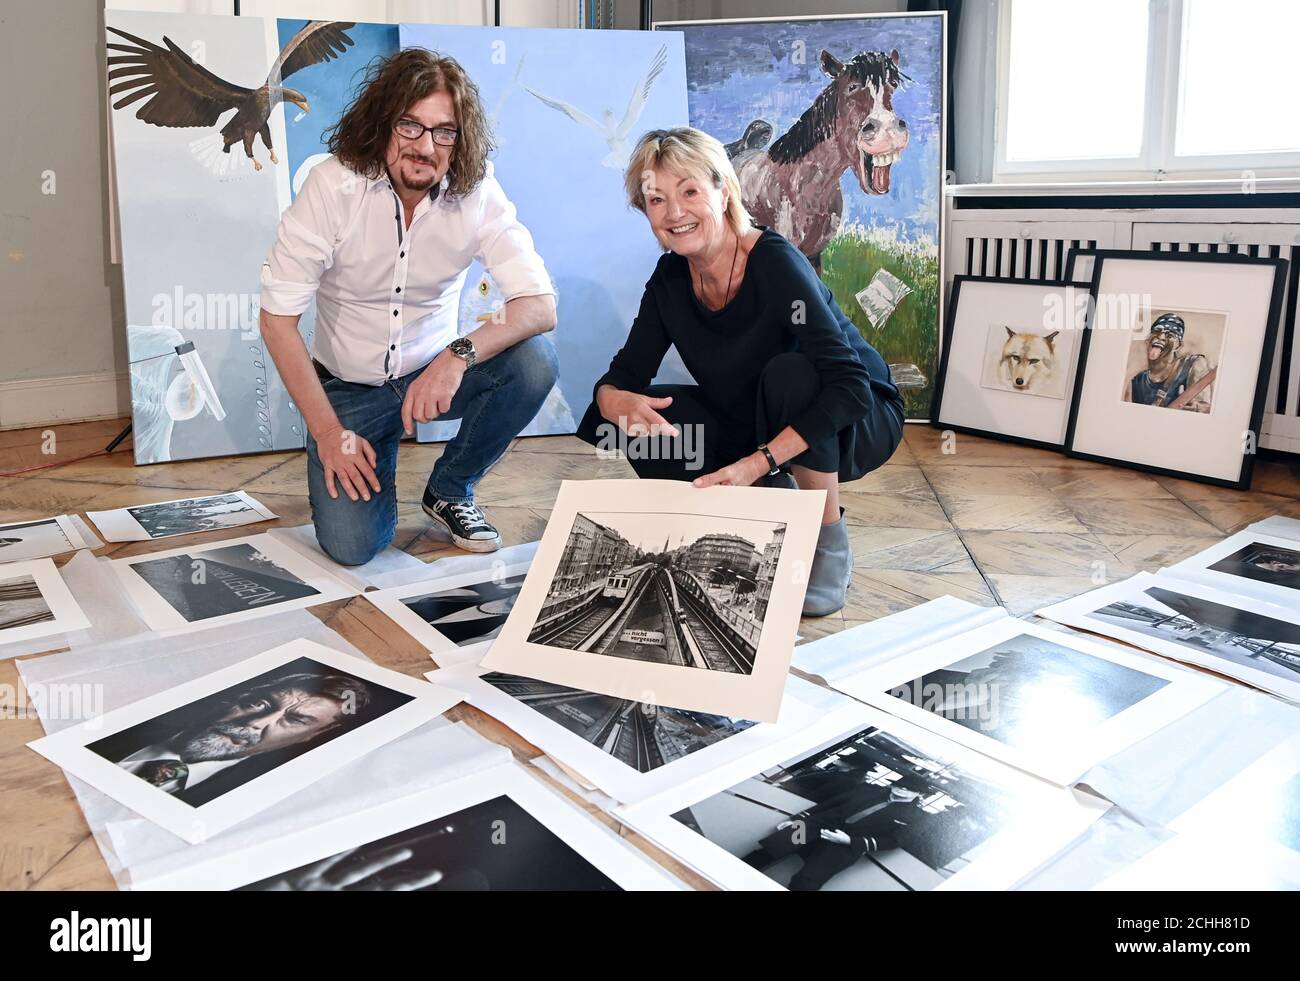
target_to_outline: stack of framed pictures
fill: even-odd
[[[969,276],[955,277],[948,309],[943,358],[932,416],[937,427],[1062,450],[1069,456],[1238,489],[1249,487],[1286,278],[1286,260],[1233,253],[1179,253],[1108,250],[1072,250],[1064,281],[1031,281]]]

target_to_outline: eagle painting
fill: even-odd
[[[120,110],[144,99],[135,117],[151,125],[166,127],[213,127],[227,111],[236,111],[220,130],[224,153],[241,140],[246,154],[259,172],[263,165],[253,156],[254,139],[260,135],[273,164],[278,163],[271,140],[268,118],[277,105],[287,100],[306,112],[311,111],[305,94],[280,84],[295,72],[310,66],[335,59],[356,42],[345,32],[356,25],[352,22],[312,21],[298,31],[281,51],[264,84],[253,90],[226,81],[197,63],[165,35],[161,46],[109,26],[108,30],[131,44],[107,44],[109,51],[122,53],[107,58],[110,97],[121,96],[112,105]]]

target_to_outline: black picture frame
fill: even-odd
[[[1273,354],[1275,350],[1289,263],[1285,259],[1244,255],[1240,253],[1175,252],[1115,249],[1072,249],[1066,272],[1073,271],[1075,255],[1091,255],[1094,261],[1086,328],[1082,335],[1074,388],[1071,398],[1065,446],[1065,456],[1136,470],[1153,475],[1182,479],[1235,490],[1248,490],[1251,483]],[[1074,448],[1082,391],[1085,380],[1102,272],[1107,258],[1118,260],[1164,262],[1213,263],[1273,267],[1274,274],[1248,429],[1256,436],[1255,452],[1243,452],[1238,478],[1233,480],[1187,471],[1181,471],[1079,451]]]
[[[962,284],[966,282],[1000,284],[1014,287],[1090,289],[1088,283],[1071,281],[1068,276],[1062,279],[1031,280],[1011,277],[961,274],[954,276],[949,296],[944,306],[945,312],[939,365],[935,391],[930,408],[930,426],[941,431],[949,431],[991,439],[1034,448],[1063,452],[1066,444],[1045,441],[973,427],[941,422],[940,418],[959,303]],[[1066,397],[1072,401],[1074,395],[1072,390]],[[1082,345],[1077,356],[1082,357]]]

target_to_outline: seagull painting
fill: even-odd
[[[548,97],[524,85],[525,90],[548,106],[564,114],[577,123],[597,132],[606,142],[609,152],[601,162],[602,166],[621,171],[625,168],[630,158],[631,149],[627,138],[640,117],[647,103],[651,87],[667,65],[667,45],[660,48],[652,60],[645,76],[635,86],[621,122],[617,120],[613,110],[607,108],[602,115],[603,121],[598,121],[590,115],[566,102]]]
[[[518,83],[519,77],[524,65],[526,53],[519,58],[510,81],[503,90],[494,107],[488,115],[489,128],[492,133],[498,150],[505,145],[505,137],[499,133],[499,123],[506,101]]]

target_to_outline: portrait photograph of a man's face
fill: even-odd
[[[34,750],[138,813],[192,843],[201,842],[437,716],[460,700],[460,695],[311,641],[300,638],[29,743]]]
[[[296,757],[360,727],[412,700],[410,696],[305,657],[89,744],[85,747],[150,785],[192,805],[201,805]]]

